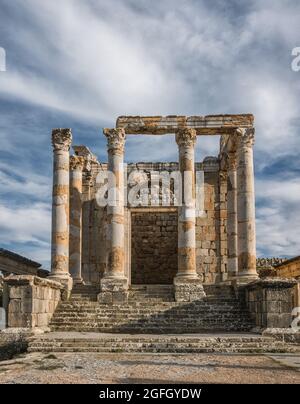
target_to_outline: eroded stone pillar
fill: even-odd
[[[84,163],[84,158],[79,156],[71,156],[70,161],[70,272],[73,279],[74,283],[83,283],[81,272],[82,258],[82,174]]]
[[[255,219],[255,203],[254,180],[253,152],[254,136],[254,128],[240,128],[236,131],[237,137],[237,206],[238,228],[238,276],[239,280],[246,282],[250,281],[258,277],[256,269],[256,242]]]
[[[228,174],[227,197],[227,232],[228,254],[228,275],[230,279],[236,276],[238,271],[238,232],[237,209],[237,158],[235,152],[229,152],[227,164],[228,164]]]
[[[52,142],[54,154],[53,185],[52,216],[52,236],[51,259],[51,279],[61,282],[69,292],[72,288],[72,279],[69,272],[69,152],[72,139],[72,134],[70,129],[54,129],[52,132]]]
[[[175,290],[175,297],[177,301],[190,301],[198,299],[204,295],[203,287],[196,270],[196,248],[195,225],[196,218],[195,183],[195,175],[194,148],[196,140],[196,130],[184,128],[176,130],[176,141],[179,147],[179,165],[182,181],[182,205],[178,207],[178,272],[174,280]]]
[[[109,246],[108,259],[108,266],[107,271],[101,281],[101,291],[99,295],[99,301],[103,303],[121,303],[127,300],[128,281],[125,275],[125,257],[124,234],[124,158],[125,130],[122,128],[104,129],[104,134],[107,138],[108,156],[108,172],[113,175],[109,179],[109,202],[107,208],[108,230],[107,238]]]

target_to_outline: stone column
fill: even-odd
[[[121,303],[127,300],[128,281],[125,275],[125,257],[124,234],[124,158],[125,130],[122,128],[104,129],[104,134],[107,138],[108,156],[108,162],[109,182],[109,202],[107,208],[108,230],[107,239],[109,244],[108,261],[108,269],[101,281],[101,291],[99,295],[99,301],[102,303]]]
[[[69,292],[72,288],[72,279],[69,272],[69,151],[72,139],[72,134],[70,129],[54,129],[52,132],[52,142],[54,153],[53,189],[52,210],[52,237],[51,260],[51,279],[61,282]]]
[[[71,156],[70,161],[70,272],[73,279],[74,283],[83,283],[81,272],[82,258],[82,174],[84,163],[84,158],[79,156]]]
[[[247,282],[257,278],[256,265],[256,242],[255,219],[255,204],[254,181],[253,153],[254,135],[254,128],[240,128],[236,131],[237,137],[237,206],[238,228],[238,277],[240,281]]]
[[[228,254],[228,275],[230,279],[236,276],[238,271],[238,233],[237,210],[237,160],[235,152],[228,152],[228,171],[227,212],[227,232]]]
[[[198,299],[204,295],[203,287],[196,270],[196,257],[195,216],[196,212],[195,195],[195,173],[194,150],[196,139],[196,130],[184,128],[176,130],[176,141],[179,147],[179,165],[182,181],[182,205],[178,207],[178,272],[174,280],[175,290],[175,297],[177,301],[190,301]]]

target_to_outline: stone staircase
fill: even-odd
[[[233,289],[229,286],[205,286],[207,297],[203,300],[190,303],[179,303],[174,301],[173,294],[173,287],[168,285],[140,285],[131,287],[127,304],[108,306],[110,305],[99,304],[96,300],[97,291],[95,287],[76,286],[69,301],[64,301],[60,303],[52,319],[50,326],[52,331],[66,331],[112,333],[147,334],[171,334],[220,332],[241,332],[250,331],[254,325],[251,320],[247,310],[235,295]]]
[[[174,294],[173,285],[132,285],[129,292],[129,303],[135,303],[142,302],[146,303],[153,302],[174,302]]]
[[[286,343],[269,336],[263,336],[249,332],[254,325],[242,303],[243,299],[235,296],[233,288],[219,285],[205,286],[206,298],[200,301],[189,303],[178,303],[174,301],[174,294],[173,287],[168,285],[144,285],[132,286],[129,292],[129,299],[127,304],[110,306],[97,303],[97,288],[93,286],[81,285],[76,285],[73,289],[70,301],[61,301],[51,321],[51,332],[29,338],[28,352],[78,352],[111,353],[228,353],[277,353],[286,352],[291,353],[300,352],[299,345]]]
[[[99,290],[95,285],[91,285],[75,284],[72,290],[72,292],[70,300],[73,301],[91,301],[96,302],[97,300],[97,296],[99,292]]]
[[[172,335],[143,335],[109,334],[92,333],[72,332],[68,333],[60,332],[53,332],[29,339],[28,352],[86,352],[109,353],[163,353],[167,354],[182,353],[275,353],[284,353],[282,352],[295,353],[300,352],[299,346],[285,343],[269,337],[265,337],[255,334],[198,334]]]

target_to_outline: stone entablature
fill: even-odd
[[[186,128],[191,129],[195,129],[197,135],[209,135],[232,134],[234,129],[239,128],[253,128],[254,118],[252,114],[242,114],[238,115],[218,115],[196,116],[178,116],[174,115],[166,116],[119,116],[116,122],[116,127],[125,129],[126,134],[157,134],[159,135],[173,133],[178,129]]]

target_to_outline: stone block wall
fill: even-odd
[[[256,325],[259,329],[274,328],[286,328],[290,327],[292,320],[291,312],[294,307],[294,288],[297,283],[294,279],[269,278],[254,281],[245,287],[246,299],[246,303],[252,317],[255,321]]]
[[[7,327],[20,328],[34,328],[36,327],[43,328],[47,327],[56,308],[61,298],[63,288],[60,283],[30,275],[11,275],[11,276],[4,278],[4,304],[7,314]]]
[[[223,265],[223,259],[221,253],[227,257],[227,246],[221,250],[222,245],[226,240],[225,223],[227,215],[226,210],[221,213],[221,208],[225,210],[225,195],[222,195],[223,202],[220,202],[219,166],[216,160],[212,158],[206,162],[205,161],[202,167],[198,167],[198,170],[202,168],[204,171],[204,216],[196,218],[196,259],[197,271],[204,283],[215,283],[222,280],[222,272],[226,271],[225,265]]]
[[[131,260],[131,280],[132,284],[172,284],[177,271],[178,264],[177,261],[177,243],[178,235],[177,212],[146,212],[142,213],[134,212],[131,215],[132,243],[131,248],[132,255]]]

